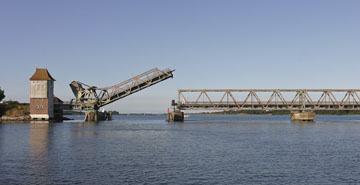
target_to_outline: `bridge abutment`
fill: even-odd
[[[293,111],[295,112],[291,112],[291,120],[296,121],[314,121],[316,118],[316,113],[312,111],[311,112],[307,112]]]

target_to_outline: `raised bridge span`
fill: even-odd
[[[303,120],[315,120],[315,115],[314,110],[360,110],[360,97],[359,95],[360,89],[178,89],[178,101],[172,104],[179,110],[287,110],[295,112],[295,113],[305,115],[306,119]]]
[[[63,105],[64,109],[79,110],[83,110],[87,111],[85,114],[85,121],[95,121],[104,119],[111,119],[111,114],[109,118],[105,117],[98,112],[99,108],[107,105],[149,87],[173,77],[173,71],[175,70],[167,69],[162,70],[155,68],[150,70],[119,83],[115,85],[101,88],[94,86],[88,85],[84,83],[77,81],[73,81],[70,86],[75,96],[75,99],[68,103]]]

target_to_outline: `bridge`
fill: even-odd
[[[115,85],[107,87],[99,88],[95,86],[91,86],[81,82],[73,81],[70,85],[75,97],[67,106],[73,110],[84,110],[88,111],[85,116],[85,121],[96,121],[101,119],[99,114],[98,109],[104,106],[126,97],[132,94],[140,91],[146,88],[173,77],[172,73],[174,70],[167,69],[163,70],[157,69],[159,68],[155,68],[150,70]]]
[[[315,115],[314,110],[360,110],[360,97],[359,95],[360,89],[179,89],[177,103],[173,102],[173,105],[179,110],[258,110],[287,110],[295,113],[291,117],[295,119],[299,116],[305,118],[302,120],[315,120]],[[179,116],[179,114],[175,114],[174,117]],[[179,118],[181,121],[181,113]]]

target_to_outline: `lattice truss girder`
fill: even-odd
[[[163,70],[159,70],[157,67],[146,72],[129,79],[113,86],[101,88],[94,86],[90,86],[83,83],[77,81],[73,81],[70,86],[76,98],[72,102],[73,109],[83,110],[88,109],[94,109],[96,110],[101,107],[123,98],[165,80],[173,77],[173,70],[167,69]]]
[[[242,89],[235,90],[233,89],[211,89],[213,90],[206,89],[200,90],[190,89],[180,90],[178,92],[178,101],[177,108],[184,110],[209,109],[218,110],[226,110],[230,109],[243,110],[243,109],[250,110],[272,110],[276,109],[287,110],[301,110],[305,109],[320,110],[360,110],[360,98],[358,94],[360,90],[358,89]],[[240,97],[236,94],[243,94]]]

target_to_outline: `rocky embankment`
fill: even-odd
[[[26,121],[30,120],[30,116],[29,115],[26,115],[22,116],[2,116],[0,119],[0,121]]]

